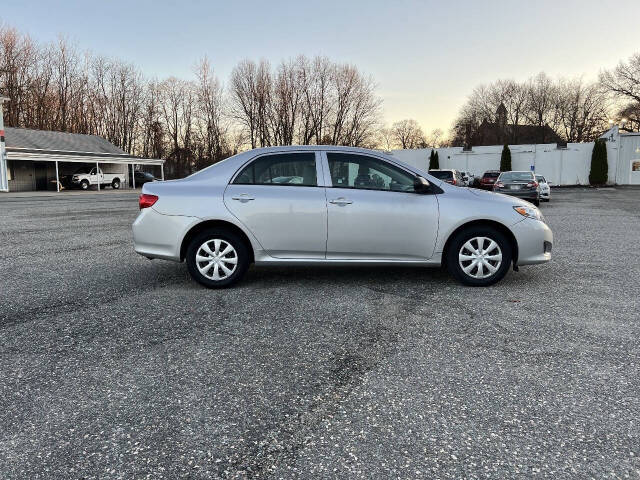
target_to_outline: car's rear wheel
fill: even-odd
[[[120,187],[120,180],[118,179],[114,179],[111,185],[113,189],[119,189]]]
[[[230,286],[240,280],[244,275],[249,265],[249,253],[246,245],[237,235],[224,229],[211,229],[197,235],[189,244],[186,254],[186,260],[189,272],[196,281],[209,288],[221,288]]]
[[[494,284],[502,279],[508,271],[513,257],[511,244],[504,234],[492,227],[477,226],[464,229],[453,238],[448,246],[445,260],[450,273],[463,284],[473,286],[488,286]]]

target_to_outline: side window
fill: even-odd
[[[317,186],[317,180],[315,154],[314,152],[305,152],[303,153],[294,153],[267,155],[259,158],[251,162],[248,166],[243,169],[233,182],[235,184],[270,185],[311,186]]]
[[[327,155],[331,177],[333,187],[381,190],[404,192],[414,192],[414,176],[407,172],[383,160],[364,155],[343,153],[336,153],[328,152]]]

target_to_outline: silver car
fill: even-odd
[[[338,146],[292,146],[259,149],[243,152],[180,180],[145,183],[140,198],[140,213],[133,225],[135,250],[144,257],[186,262],[189,271],[195,280],[210,288],[229,286],[242,278],[251,263],[259,265],[371,265],[437,267],[444,264],[455,278],[467,285],[486,286],[501,280],[511,267],[548,262],[551,256],[552,233],[537,208],[525,201],[501,194],[452,186],[381,152]]]

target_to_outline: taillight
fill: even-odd
[[[531,182],[527,183],[526,187],[529,188],[536,188],[538,187],[538,183],[534,181],[535,182]]]
[[[456,185],[457,183],[455,179],[454,178],[451,182],[452,185]]]
[[[494,189],[503,188],[504,186],[503,182],[499,181],[494,184]]]
[[[155,195],[147,194],[141,194],[139,197],[139,206],[140,210],[153,206],[157,201],[159,197]]]

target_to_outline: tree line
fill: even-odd
[[[0,94],[11,98],[5,105],[5,124],[9,126],[100,135],[132,155],[167,159],[166,170],[169,177],[179,177],[223,159],[243,149],[277,145],[306,144],[326,144],[356,146],[389,150],[396,148],[430,148],[447,145],[462,146],[477,132],[483,121],[495,121],[497,107],[504,104],[508,125],[547,125],[568,142],[591,141],[607,129],[611,117],[629,131],[640,131],[640,53],[611,70],[601,72],[597,82],[586,82],[581,79],[552,79],[543,72],[523,82],[502,79],[474,89],[461,109],[447,137],[440,128],[425,134],[416,120],[406,118],[386,127],[381,114],[381,99],[376,92],[376,82],[353,65],[338,63],[321,56],[310,58],[303,55],[282,61],[274,67],[267,61],[242,60],[234,67],[224,89],[206,57],[197,62],[192,79],[170,77],[162,79],[148,78],[135,66],[120,60],[84,52],[63,38],[51,43],[39,43],[15,29],[0,24]]]
[[[171,77],[159,80],[146,78],[138,68],[123,61],[82,52],[63,38],[51,44],[41,44],[12,28],[0,26],[0,93],[11,99],[5,104],[5,122],[8,126],[100,135],[132,155],[167,159],[167,175],[179,177],[225,158],[244,148],[299,144],[330,144],[376,148],[381,124],[381,100],[376,93],[375,82],[352,65],[336,63],[325,57],[299,57],[282,62],[274,68],[266,61],[242,60],[233,69],[225,90],[205,57],[194,67],[194,78],[188,80]]]
[[[586,82],[581,78],[572,79],[564,78],[552,79],[543,72],[523,82],[505,79],[479,86],[474,89],[461,109],[454,123],[451,134],[451,144],[461,146],[473,139],[479,131],[483,121],[495,122],[497,108],[503,104],[507,113],[507,123],[511,125],[532,125],[540,127],[547,125],[567,142],[586,142],[595,140],[614,123],[619,125],[622,130],[631,132],[640,130],[640,54],[635,54],[626,61],[621,61],[614,69],[601,71],[597,81]],[[510,138],[508,143],[518,143],[518,138]],[[517,135],[517,129],[513,129],[513,135]]]

